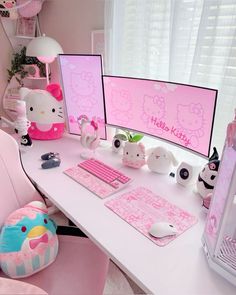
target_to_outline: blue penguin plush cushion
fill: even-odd
[[[0,237],[0,265],[3,272],[11,278],[21,278],[29,276],[37,272],[51,264],[56,258],[58,251],[58,239],[56,233],[56,224],[49,218],[47,209],[44,203],[38,201],[34,201],[19,209],[10,214],[6,220],[1,230]]]

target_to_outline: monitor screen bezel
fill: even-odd
[[[101,79],[102,91],[103,101],[104,121],[104,132],[105,136],[100,138],[100,139],[105,140],[107,140],[107,136],[106,119],[105,99],[104,85],[103,80],[103,64],[102,55],[100,54],[78,54],[75,53],[71,54],[58,54],[58,63],[60,71],[60,76],[61,86],[63,93],[63,100],[65,116],[66,128],[68,133],[72,135],[80,136],[81,134],[71,132],[70,129],[68,119],[68,114],[66,101],[65,96],[65,92],[63,79],[61,65],[60,60],[60,56],[80,56],[88,57],[95,56],[100,58]]]

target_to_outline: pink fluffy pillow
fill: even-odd
[[[0,265],[3,272],[11,278],[20,278],[27,277],[43,269],[51,264],[56,258],[58,251],[58,239],[56,233],[56,226],[53,221],[49,217],[47,208],[44,203],[37,201],[33,201],[21,208],[16,210],[9,215],[4,224],[1,230],[0,237]]]
[[[32,0],[30,3],[18,9],[19,14],[23,17],[27,18],[32,17],[39,13],[42,7],[42,4],[44,0]],[[25,3],[29,1],[30,0],[17,0],[17,5],[24,5]]]

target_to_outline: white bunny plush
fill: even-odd
[[[177,166],[178,164],[178,162],[174,156],[172,152],[163,147],[160,146],[153,149],[152,150],[147,160],[147,164],[149,169],[154,172],[162,174],[168,174],[173,166]]]

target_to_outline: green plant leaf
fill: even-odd
[[[140,141],[143,137],[143,135],[139,134],[134,134],[131,140],[131,142],[136,142]]]
[[[11,62],[11,68],[9,69],[7,69],[8,75],[8,81],[9,83],[13,76],[15,76],[17,81],[21,86],[23,85],[23,81],[22,81],[25,77],[26,76],[26,72],[24,70],[24,66],[26,58],[26,47],[23,47],[20,52],[14,53]]]
[[[127,138],[129,142],[132,142],[132,133],[128,131],[126,131]]]
[[[120,134],[116,134],[114,137],[123,141],[127,141],[128,140],[126,135],[124,134],[118,133]]]

